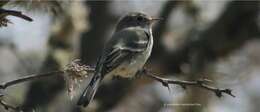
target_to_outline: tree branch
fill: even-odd
[[[76,60],[71,61],[64,69],[55,71],[52,71],[44,73],[34,74],[27,76],[16,79],[6,82],[2,84],[0,84],[0,89],[5,89],[10,86],[11,86],[28,81],[33,80],[41,79],[42,78],[51,76],[59,74],[64,74],[64,73],[68,74],[71,78],[78,79],[76,78],[82,79],[82,78],[87,76],[89,73],[93,73],[94,71],[93,67],[87,66],[80,63],[80,60],[76,59]],[[0,95],[1,97],[1,93]]]
[[[8,23],[12,23],[13,22],[9,22],[11,21],[7,19],[6,16],[14,16],[25,20],[30,22],[34,20],[28,16],[24,15],[22,12],[13,10],[8,10],[0,8],[0,27],[3,26],[7,26]]]
[[[0,84],[0,90],[3,89],[3,90],[11,86],[22,83],[28,81],[36,80],[41,79],[45,77],[48,77],[60,74],[63,74],[64,77],[75,82],[78,82],[83,79],[83,78],[89,76],[87,75],[94,72],[94,68],[80,63],[80,60],[76,59],[76,60],[71,61],[66,67],[61,70],[53,71],[45,73],[35,74],[34,74],[27,76],[16,79],[6,82],[2,84]],[[19,112],[23,110],[22,108],[18,106],[19,107],[14,106],[3,101],[2,97],[4,97],[4,95],[0,93],[0,105],[2,105],[6,110],[11,109]],[[69,84],[72,85],[73,83]]]
[[[61,70],[53,71],[45,73],[31,75],[20,78],[6,82],[0,85],[0,89],[5,89],[11,86],[24,82],[32,80],[35,80],[59,74],[67,74],[63,76],[65,77],[69,77],[67,78],[75,82],[78,82],[88,75],[89,73],[93,73],[95,69],[94,68],[80,63],[79,60],[74,60],[63,69]],[[221,89],[205,84],[208,82],[213,82],[210,80],[206,79],[202,79],[195,81],[188,81],[176,80],[172,80],[160,77],[153,73],[145,69],[144,69],[138,73],[143,74],[144,74],[149,77],[160,82],[165,86],[169,88],[169,84],[174,84],[179,85],[185,89],[187,85],[188,86],[195,86],[200,87],[213,92],[217,95],[215,96],[222,97],[224,92],[226,94],[227,94],[233,97],[235,97],[232,93],[231,89]],[[6,110],[11,109],[16,111],[20,111],[22,110],[21,107],[16,107],[9,104],[2,100],[3,94],[0,94],[0,105],[2,105]],[[69,84],[72,85],[73,83]]]
[[[37,74],[35,74],[23,77],[13,80],[6,82],[0,85],[0,89],[5,89],[9,87],[17,84],[22,83],[27,81],[40,79],[44,77],[47,77],[55,75],[59,73],[64,73],[64,71],[60,70],[56,71],[53,71],[45,73]],[[7,103],[8,102],[3,101],[2,97],[4,97],[4,95],[2,94],[0,94],[0,105],[1,105],[7,110],[11,109],[18,112],[22,111],[21,107],[17,106],[17,107]]]
[[[4,9],[0,8],[0,17],[5,17],[11,15],[9,16],[13,16],[18,17],[27,21],[31,21],[30,22],[34,20],[32,18],[28,16],[23,14],[21,11],[9,10]]]
[[[35,74],[27,76],[13,80],[6,82],[0,85],[0,89],[6,89],[7,87],[15,85],[19,83],[26,82],[26,81],[40,79],[44,77],[48,77],[59,73],[64,73],[64,71],[60,70],[56,71],[53,71],[45,73],[37,74]]]
[[[207,90],[214,92],[217,95],[215,96],[222,97],[223,95],[223,93],[229,95],[233,97],[234,97],[236,96],[232,94],[232,90],[230,89],[221,89],[211,86],[205,83],[212,82],[211,80],[203,78],[204,79],[201,79],[194,81],[175,80],[173,80],[165,78],[160,77],[153,73],[145,69],[141,72],[146,76],[151,78],[162,83],[162,85],[169,88],[169,84],[174,84],[179,85],[183,88],[186,89],[186,86],[195,86],[206,89]]]

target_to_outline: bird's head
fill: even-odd
[[[131,13],[130,13],[122,17],[119,21],[116,29],[117,31],[128,27],[138,27],[147,28],[151,28],[152,25],[155,21],[162,20],[158,18],[153,18],[143,13],[137,12],[133,12]]]

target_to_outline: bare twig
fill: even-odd
[[[23,12],[12,10],[8,10],[0,8],[0,27],[3,26],[7,26],[8,23],[13,23],[11,22],[5,17],[9,16],[13,16],[23,19],[27,21],[31,21],[30,22],[34,20],[28,16],[27,16],[23,14],[21,13]]]
[[[63,71],[59,70],[60,71],[55,71],[44,73],[39,74],[35,74],[27,76],[13,80],[6,82],[0,85],[0,89],[5,89],[11,86],[24,82],[32,80],[40,79],[44,77],[47,77],[55,75],[61,73],[63,73]],[[2,94],[0,94],[0,105],[1,105],[7,110],[11,109],[12,110],[19,112],[23,111],[22,110],[18,105],[17,107],[7,103],[8,102],[3,101],[2,97],[4,97],[4,95]]]
[[[34,74],[27,76],[16,79],[6,82],[2,84],[0,84],[0,90],[3,89],[3,90],[11,86],[13,86],[17,84],[23,83],[23,82],[35,80],[40,79],[46,77],[48,77],[60,74],[64,75],[64,77],[67,77],[70,81],[71,79],[69,86],[75,86],[72,84],[77,84],[77,82],[79,82],[84,79],[84,78],[88,76],[88,74],[92,73],[94,72],[94,68],[89,66],[83,65],[85,64],[80,63],[80,60],[76,59],[76,60],[71,61],[66,67],[61,70],[53,71],[45,73],[35,74]],[[0,94],[0,105],[2,105],[6,110],[10,109],[21,112],[23,110],[19,107],[14,106],[10,104],[9,104],[2,100],[3,99],[1,98],[5,96],[2,94]],[[71,83],[73,82],[74,80],[74,83]],[[68,91],[71,92],[73,91]]]
[[[63,69],[61,70],[53,71],[45,73],[31,75],[20,78],[6,82],[0,85],[0,89],[5,89],[11,86],[24,82],[32,80],[35,80],[59,74],[66,74],[65,77],[71,81],[68,82],[72,82],[68,85],[70,85],[69,93],[73,92],[74,88],[74,85],[78,85],[78,82],[81,82],[84,78],[88,76],[88,74],[92,73],[96,70],[94,68],[80,63],[79,60],[74,60]],[[224,93],[229,95],[235,97],[232,93],[230,89],[221,89],[214,87],[210,86],[205,83],[210,82],[211,82],[211,80],[205,79],[203,79],[195,81],[190,81],[172,80],[168,79],[157,76],[155,74],[144,69],[141,73],[160,82],[165,86],[169,88],[169,84],[176,84],[181,86],[184,88],[186,88],[186,86],[195,86],[203,88],[207,90],[215,92],[215,94],[219,97],[223,96],[222,94]],[[0,99],[0,105],[1,105],[7,109],[7,110],[10,109],[17,111],[21,111],[23,110],[19,107],[13,106]],[[0,93],[0,98],[1,98],[5,95],[1,94]]]
[[[37,74],[35,74],[27,76],[13,80],[12,80],[8,82],[6,82],[0,85],[0,89],[6,89],[7,87],[15,85],[19,83],[26,82],[26,81],[40,79],[44,77],[48,77],[59,73],[63,73],[63,71],[61,70],[57,70],[59,71],[53,71],[45,73]]]
[[[0,89],[5,89],[11,86],[22,83],[27,81],[40,79],[46,77],[52,76],[60,73],[63,73],[63,70],[59,70],[57,71],[53,71],[45,73],[38,74],[34,74],[27,76],[12,80],[4,83],[0,85]],[[6,102],[1,98],[5,96],[2,94],[0,94],[0,105],[1,105],[7,110],[11,109],[12,110],[16,112],[23,112],[23,111],[20,106],[13,106],[13,105]]]
[[[34,20],[30,17],[26,15],[25,15],[20,11],[12,10],[8,10],[0,8],[0,17],[13,16],[21,18],[27,21],[31,21],[30,22]]]
[[[64,69],[55,71],[51,71],[46,73],[33,74],[28,76],[23,77],[13,80],[6,82],[2,84],[0,84],[0,89],[5,89],[10,86],[16,85],[16,84],[32,80],[35,80],[59,74],[63,74],[65,73],[70,76],[69,77],[73,79],[77,79],[82,80],[85,76],[86,78],[89,73],[93,73],[94,71],[93,67],[91,67],[84,65],[79,62],[79,60],[73,60],[72,62],[67,65]]]
[[[6,89],[8,87],[24,82],[31,80],[42,79],[40,78],[52,76],[59,73],[63,73],[63,71],[53,71],[51,72],[43,73],[39,74],[35,74],[27,76],[13,80],[6,82],[0,85],[0,89]],[[11,109],[17,112],[22,112],[22,110],[18,105],[17,107],[10,104],[9,104],[2,99],[3,96],[4,98],[4,95],[2,94],[0,94],[0,105],[1,105],[7,110]]]
[[[162,83],[162,85],[169,88],[169,84],[174,84],[179,85],[185,89],[187,85],[188,86],[195,86],[206,89],[207,90],[214,92],[217,95],[215,96],[221,97],[223,96],[223,92],[224,93],[233,97],[234,97],[236,96],[232,94],[232,90],[230,89],[221,89],[211,86],[205,83],[212,82],[211,80],[207,79],[201,79],[194,81],[175,80],[173,80],[165,78],[160,77],[153,73],[145,69],[141,72],[144,74],[149,77]]]

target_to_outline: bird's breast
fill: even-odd
[[[114,75],[114,76],[118,76],[126,78],[130,78],[135,76],[135,75],[139,70],[143,69],[143,67],[147,61],[151,54],[152,49],[153,45],[153,41],[151,36],[150,38],[152,39],[149,42],[149,43],[146,50],[142,52],[138,53],[129,60],[124,62],[117,67],[117,68],[110,73]]]

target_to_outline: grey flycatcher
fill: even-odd
[[[106,44],[102,53],[102,54],[98,60],[95,70],[95,72],[90,82],[87,86],[80,98],[77,104],[86,107],[90,102],[93,98],[98,88],[100,83],[105,76],[112,75],[117,77],[130,78],[135,76],[139,70],[142,70],[145,63],[150,56],[152,49],[153,45],[152,26],[155,20],[161,20],[157,18],[152,18],[146,14],[137,12],[132,12],[121,18],[117,25],[116,29],[112,37]]]

